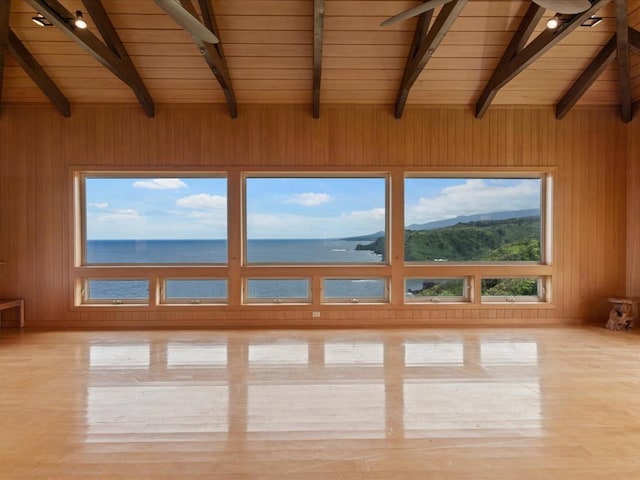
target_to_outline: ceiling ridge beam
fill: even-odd
[[[532,2],[529,7],[495,69],[491,77],[476,104],[476,118],[482,118],[499,89],[493,88],[495,78],[518,53],[522,51],[545,12],[544,8]]]
[[[546,29],[542,32],[500,69],[496,69],[484,90],[494,91],[493,95],[482,95],[476,106],[477,117],[480,118],[489,106],[495,95],[498,91],[550,49],[566,37],[586,20],[607,4],[611,0],[594,0],[590,8],[583,12],[572,17],[568,22],[561,25],[556,29]]]
[[[321,87],[322,65],[323,40],[324,28],[324,0],[314,0],[314,16],[313,51],[313,87],[312,110],[312,117],[316,119],[320,117],[320,99]]]
[[[617,42],[616,37],[618,35],[614,34],[574,83],[556,106],[556,119],[563,119],[570,110],[611,62],[615,59],[617,54],[616,47]]]
[[[129,80],[126,83],[130,86],[147,116],[152,119],[155,115],[155,108],[154,103],[144,83],[131,59],[114,26],[105,10],[101,0],[82,0],[87,11],[93,20],[107,46],[119,57],[122,62],[124,74]]]
[[[394,114],[397,119],[401,118],[409,95],[410,90],[430,59],[466,4],[468,0],[453,0],[443,6],[430,29],[410,60],[408,59],[398,93],[395,106]]]
[[[237,118],[238,113],[237,108],[237,103],[230,76],[228,67],[220,43],[216,46],[212,44],[200,41],[194,38],[194,40],[205,60],[223,90],[231,118]],[[211,27],[215,27],[214,20],[213,10],[208,0],[200,3],[201,9],[205,6],[206,12],[202,14],[205,19],[209,18],[212,23],[211,25],[204,25],[208,28],[213,31]],[[181,6],[197,19],[199,18],[194,6],[191,0],[180,0]],[[217,32],[213,32],[219,38]]]
[[[616,26],[617,48],[617,58],[620,84],[621,88],[621,115],[624,122],[627,123],[631,121],[633,117],[633,108],[630,67],[630,57],[629,34],[627,0],[614,0],[615,6]]]
[[[417,54],[426,40],[433,16],[434,11],[433,9],[424,12],[419,15],[411,45],[403,73],[403,78],[408,75]],[[397,118],[401,118],[402,112],[399,113],[399,117],[397,112],[398,98],[396,101],[396,110],[394,113]],[[406,90],[407,99],[410,90]],[[402,101],[406,104],[406,98]]]
[[[9,30],[8,39],[8,51],[34,82],[42,91],[64,117],[70,117],[71,111],[69,101],[42,67],[15,34],[12,30]]]

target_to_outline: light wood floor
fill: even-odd
[[[7,479],[258,479],[299,480],[536,479],[640,479],[640,334],[585,327],[527,329],[435,329],[423,330],[223,332],[199,331],[89,332],[38,332],[0,331],[0,479]]]

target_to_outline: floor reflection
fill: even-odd
[[[92,344],[89,348],[89,364],[90,368],[148,368],[150,364],[150,345],[146,343],[141,344]]]
[[[425,338],[397,335],[355,341],[347,336],[297,335],[290,338],[271,340],[252,334],[208,334],[205,340],[195,335],[186,338],[119,344],[95,341],[88,346],[87,356],[89,371],[86,399],[86,431],[90,442],[118,442],[123,436],[138,437],[156,442],[175,440],[177,435],[184,441],[205,433],[222,442],[225,438],[262,439],[398,439],[480,436],[491,430],[496,435],[538,436],[541,432],[542,402],[537,369],[531,369],[539,362],[537,341],[524,339],[515,341],[478,337],[455,337]],[[513,368],[497,369],[491,367],[507,365]]]

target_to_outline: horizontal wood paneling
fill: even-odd
[[[389,108],[357,106],[323,107],[321,119],[313,120],[306,106],[258,106],[241,108],[239,117],[232,121],[223,106],[199,105],[159,106],[156,119],[146,118],[139,107],[132,105],[75,105],[71,119],[61,118],[50,106],[4,106],[0,120],[0,257],[8,262],[0,267],[0,296],[26,298],[27,325],[46,328],[98,326],[130,327],[148,325],[212,326],[217,325],[414,325],[452,323],[495,324],[577,322],[607,318],[607,296],[625,293],[627,187],[625,182],[627,150],[637,151],[615,109],[575,109],[563,121],[556,121],[550,109],[492,108],[483,120],[476,120],[469,109],[408,107],[403,119],[395,120]],[[429,308],[325,306],[321,319],[310,319],[310,308],[249,307],[196,309],[173,307],[165,311],[71,310],[71,166],[98,167],[124,167],[133,165],[157,169],[195,166],[286,169],[303,167],[317,170],[404,167],[416,170],[435,168],[470,168],[555,167],[553,270],[553,305],[549,308]]]

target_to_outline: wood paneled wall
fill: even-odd
[[[438,108],[408,109],[403,119],[395,120],[389,107],[325,107],[319,120],[312,120],[308,106],[258,106],[241,109],[238,120],[229,119],[225,107],[204,105],[159,106],[156,119],[147,119],[137,105],[86,105],[75,107],[71,119],[62,118],[48,106],[5,106],[0,117],[0,261],[0,296],[26,298],[28,327],[53,328],[167,326],[229,326],[356,325],[499,324],[581,322],[605,319],[608,311],[607,296],[635,292],[640,288],[640,268],[632,268],[625,277],[626,263],[640,265],[640,254],[637,250],[639,223],[631,220],[627,229],[627,205],[632,213],[640,208],[640,195],[626,179],[628,150],[633,181],[640,177],[638,158],[638,125],[626,127],[614,109],[575,109],[563,121],[556,121],[550,109],[491,109],[483,120],[476,120],[469,109]],[[186,308],[164,312],[72,310],[71,241],[71,166],[99,167],[131,165],[160,169],[194,166],[295,167],[306,166],[313,169],[404,166],[427,170],[431,167],[556,167],[554,200],[553,285],[553,308],[472,308],[458,309],[355,308],[333,306],[312,322],[307,312],[283,307],[222,308],[199,310]]]

